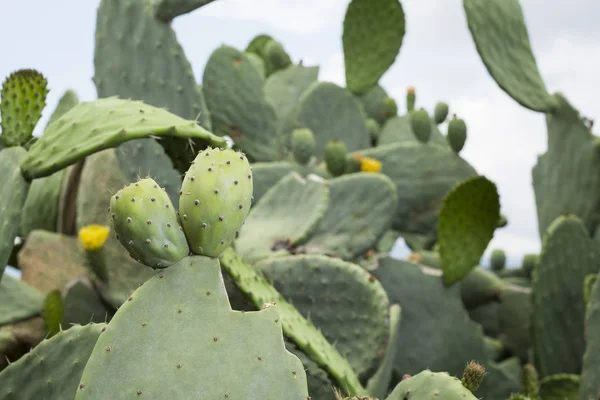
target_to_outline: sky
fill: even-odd
[[[400,110],[405,110],[405,94],[408,86],[417,87],[417,105],[432,111],[436,101],[443,101],[468,124],[468,139],[461,155],[480,173],[495,182],[499,189],[503,214],[507,216],[510,225],[497,231],[488,249],[500,248],[506,251],[509,265],[519,265],[523,254],[539,251],[541,247],[530,171],[546,148],[544,115],[526,110],[504,93],[490,77],[478,55],[468,30],[461,0],[402,0],[406,17],[406,33],[399,57],[379,83],[398,101]],[[266,32],[280,41],[296,63],[302,59],[305,65],[320,65],[320,80],[344,85],[344,69],[341,38],[343,17],[349,0],[218,0],[200,9],[175,19],[173,26],[199,81],[207,60],[213,50],[224,43],[242,49],[255,35]],[[43,127],[61,95],[68,89],[74,89],[82,101],[94,100],[97,96],[92,82],[95,22],[98,0],[55,0],[51,2],[36,0],[0,0],[0,37],[2,41],[0,63],[0,79],[20,68],[35,68],[44,73],[49,82],[48,106],[37,128]],[[567,3],[562,0],[521,0],[533,49],[542,76],[550,93],[562,92],[587,118],[600,117],[600,103],[597,99],[600,81],[600,3],[596,0],[573,0]]]

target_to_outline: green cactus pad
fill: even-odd
[[[292,64],[291,58],[287,53],[283,47],[282,44],[274,40],[269,40],[265,45],[263,51],[263,60],[265,61],[266,71],[266,75],[268,76],[277,71],[282,70],[286,68]]]
[[[576,373],[580,371],[586,344],[584,332],[585,308],[583,297],[583,281],[587,275],[598,272],[600,268],[600,254],[580,219],[575,216],[565,215],[558,218],[551,224],[543,240],[539,263],[535,267],[532,279],[533,296],[532,301],[533,306],[532,313],[535,317],[532,321],[533,342],[535,355],[535,365],[541,377],[559,373]]]
[[[327,370],[329,374],[336,382],[338,387],[350,394],[360,394],[365,395],[366,391],[362,386],[350,364],[310,321],[304,318],[296,308],[285,300],[283,296],[260,275],[240,258],[233,249],[229,248],[221,255],[220,260],[223,268],[235,282],[236,286],[249,297],[257,307],[266,304],[277,303],[281,316],[284,333],[287,337],[291,338],[294,342],[303,352],[320,366]]]
[[[50,117],[47,123],[46,128],[53,122],[60,118],[67,112],[79,103],[79,99],[76,93],[72,90],[67,90],[60,99],[54,111]]]
[[[190,245],[191,253],[213,257],[217,257],[226,248],[230,246],[235,238],[239,235],[239,231],[250,210],[253,187],[251,168],[244,154],[228,149],[216,149],[208,148],[198,154],[184,178],[179,199],[179,210],[183,229]]]
[[[43,400],[66,399],[72,399],[77,389],[82,372],[98,338],[106,324],[90,324],[85,326],[75,326],[59,333],[50,339],[45,340],[20,359],[12,364],[0,373],[0,399],[4,400],[15,399],[38,399]]]
[[[76,238],[61,234],[40,230],[35,230],[30,233],[18,254],[18,261],[22,275],[22,280],[44,293],[54,289],[62,290],[73,277],[86,275],[88,271],[85,265],[85,255]]]
[[[581,218],[589,232],[593,232],[600,221],[600,155],[597,145],[597,139],[590,131],[582,120],[578,112],[563,96],[555,96],[559,105],[555,113],[546,115],[548,141],[546,153],[538,157],[537,164],[532,170],[533,184],[536,201],[538,220],[538,229],[541,237],[555,219],[563,213],[571,213]],[[573,160],[576,153],[577,161]],[[575,175],[579,179],[572,179]]]
[[[400,341],[398,336],[400,331],[401,313],[401,307],[397,304],[390,306],[389,316],[389,329],[388,344],[386,348],[384,357],[374,375],[369,378],[367,386],[367,390],[371,396],[378,398],[383,398],[388,392],[392,379],[396,356],[398,352]]]
[[[159,20],[155,15],[155,0],[102,0],[97,10],[94,61],[94,81],[99,97],[117,96],[141,101],[156,107],[166,107],[170,112],[189,120],[198,120],[199,126],[211,131],[210,117],[201,89],[196,83],[192,68],[170,24]],[[187,169],[197,150],[204,147],[206,142],[203,138],[193,139],[164,138],[160,142],[176,165],[177,169],[183,173]],[[173,1],[163,0],[169,3]]]
[[[114,97],[88,102],[80,103],[48,127],[44,134],[31,148],[21,165],[25,178],[32,179],[47,176],[76,162],[83,158],[101,150],[117,146],[126,141],[153,136],[166,136],[194,138],[213,144],[224,146],[224,140],[215,136],[192,121],[185,120],[163,109],[150,106],[139,101],[125,100]]]
[[[295,128],[308,128],[313,132],[316,142],[316,158],[323,160],[327,143],[331,140],[339,140],[344,142],[349,152],[370,147],[370,137],[360,105],[347,90],[329,82],[315,82],[310,88],[306,90],[300,99],[295,112],[293,124]],[[291,131],[286,133],[291,135]]]
[[[444,122],[445,121],[447,117],[449,112],[449,105],[443,102],[439,102],[435,104],[434,113],[434,121],[436,124],[440,124]]]
[[[18,234],[22,210],[26,201],[29,189],[29,185],[22,176],[19,164],[26,156],[27,152],[21,147],[13,147],[0,150],[0,171],[2,171],[0,178],[0,209],[2,216],[2,220],[0,224],[0,282],[5,268],[13,250],[14,241]]]
[[[269,190],[262,198],[260,203],[252,208],[238,238],[235,242],[235,248],[246,262],[252,263],[277,254],[287,254],[287,251],[301,244],[317,227],[327,208],[329,199],[329,189],[322,179],[312,175],[306,179],[295,173],[290,173]]]
[[[435,228],[440,208],[446,194],[459,182],[478,174],[465,160],[457,156],[446,146],[440,146],[429,143],[424,145],[415,141],[409,143],[390,144],[359,152],[363,156],[375,159],[382,163],[381,172],[391,178],[396,185],[398,196],[398,206],[394,217],[393,228],[402,232],[423,233],[429,233]]]
[[[500,214],[500,205],[499,196],[495,184],[483,176],[479,176],[464,181],[454,187],[444,201],[439,217],[437,230],[439,249],[442,264],[443,280],[446,285],[451,285],[463,279],[478,263],[494,234]]]
[[[302,247],[302,251],[325,254],[351,260],[375,246],[377,239],[391,226],[393,215],[397,205],[397,195],[395,186],[389,177],[381,174],[363,173],[356,173],[329,180],[330,195],[328,207],[323,217],[309,239]]]
[[[594,286],[599,277],[599,274],[590,274],[585,277],[583,284],[583,295],[584,303],[587,307],[591,299]]]
[[[299,358],[303,365],[307,375],[307,380],[310,399],[321,400],[332,400],[336,399],[334,392],[335,384],[333,383],[325,370],[312,360],[292,342],[287,339],[286,338],[285,343],[288,350]]]
[[[120,190],[111,197],[109,212],[118,239],[134,259],[151,268],[165,268],[175,263],[189,254],[188,244],[172,202],[166,192],[151,178],[144,178]]]
[[[154,9],[155,16],[160,20],[168,23],[176,17],[193,11],[205,5],[210,3],[215,0],[160,0],[155,2]]]
[[[405,18],[402,6],[398,0],[352,0],[348,6],[344,19],[342,40],[343,44],[347,87],[354,93],[363,93],[377,84],[379,80],[394,62],[400,50],[405,32]]]
[[[33,131],[42,114],[42,112],[46,104],[45,102],[48,91],[46,78],[38,71],[31,69],[23,69],[11,73],[2,84],[0,108],[1,127],[2,134],[0,137],[4,146],[10,147],[15,146],[24,146],[33,136]]]
[[[426,110],[422,109],[417,110],[413,110],[409,115],[412,129],[413,133],[418,140],[423,143],[427,143],[430,139],[432,127],[432,122]]]
[[[528,361],[528,353],[531,347],[532,293],[530,288],[519,287],[514,285],[507,285],[502,291],[500,305],[498,311],[498,316],[500,325],[500,329],[502,333],[500,337],[503,344],[513,355],[524,361]]]
[[[64,308],[60,290],[54,289],[46,294],[44,300],[44,304],[42,312],[42,316],[44,320],[45,326],[47,333],[47,338],[50,338],[60,332],[63,318]]]
[[[299,165],[291,162],[281,161],[282,162],[259,163],[252,163],[253,187],[253,194],[254,200],[253,204],[257,204],[264,194],[280,180],[291,172],[296,172],[300,173]]]
[[[63,179],[65,175],[65,170],[61,170],[49,176],[32,181],[22,212],[21,218],[20,235],[25,237],[32,231],[36,229],[40,229],[48,231],[57,231],[60,192],[62,187]]]
[[[579,400],[580,376],[573,374],[555,374],[557,375],[552,375],[545,378],[540,381],[539,395],[542,400]]]
[[[412,400],[424,400],[434,398],[442,400],[476,400],[477,398],[471,391],[464,387],[460,379],[452,376],[445,372],[433,372],[427,369],[397,384],[395,388],[386,400],[401,400],[409,398]]]
[[[521,268],[526,272],[529,277],[530,277],[533,271],[538,260],[538,255],[536,254],[527,254],[523,256]]]
[[[521,7],[518,0],[495,0],[491,1],[477,0],[463,0],[464,9],[466,14],[469,28],[479,54],[489,73],[500,87],[510,96],[521,105],[534,111],[547,112],[553,108],[554,102],[547,90],[538,70],[537,64],[530,45],[529,36]]]
[[[321,255],[298,255],[271,259],[257,263],[253,267],[258,273],[263,275],[288,302],[293,305],[303,316],[311,321],[348,361],[359,376],[365,376],[374,371],[381,360],[381,355],[385,349],[389,333],[387,325],[389,301],[383,287],[365,271],[357,265]],[[333,298],[330,293],[337,293]],[[344,325],[344,329],[340,329],[340,325]]]
[[[407,90],[406,94],[406,98],[407,112],[410,112],[414,109],[416,101],[416,91],[414,87],[409,87]]]
[[[454,116],[449,122],[448,124],[447,141],[450,146],[456,153],[460,153],[465,144],[467,137],[467,127],[465,121]]]
[[[277,130],[277,118],[274,108],[267,99],[263,87],[263,79],[246,54],[228,46],[221,46],[213,52],[207,62],[203,76],[203,88],[208,108],[211,114],[214,132],[220,135],[227,135],[254,161],[273,161],[281,158],[282,142]],[[222,84],[227,81],[227,85]]]
[[[44,298],[41,292],[24,282],[9,276],[5,276],[0,282],[0,326],[8,325],[31,318],[40,314],[43,307]]]
[[[460,284],[461,298],[466,308],[470,310],[484,304],[500,300],[502,291],[507,284],[495,274],[490,271],[480,267],[475,267],[461,280]],[[420,252],[419,254],[424,257],[427,253]],[[437,267],[439,266],[428,264],[425,265]]]
[[[319,66],[308,67],[297,65],[292,65],[282,70],[276,72],[269,76],[264,85],[264,90],[266,97],[273,106],[277,115],[278,123],[278,131],[281,131],[283,124],[291,114],[303,93],[317,80],[319,72]]]
[[[62,327],[68,327],[73,324],[79,324],[83,325],[92,322],[97,323],[108,322],[113,314],[113,310],[109,310],[103,302],[93,287],[91,282],[85,278],[77,278],[68,283],[63,292],[63,310]]]
[[[585,350],[581,375],[580,400],[595,400],[600,392],[600,278],[594,286],[589,304],[587,308],[585,323],[585,335],[588,341]]]
[[[292,147],[292,151],[294,155],[294,159],[301,165],[306,165],[314,155],[316,144],[314,137],[310,129],[297,129],[292,132],[291,143]]]
[[[107,210],[110,205],[110,196],[131,182],[122,170],[116,154],[117,149],[109,149],[93,155],[87,158],[82,172],[77,201],[77,230],[92,224],[111,225],[110,216]],[[134,260],[116,237],[115,233],[111,232],[101,251],[104,258],[108,277],[108,281],[104,282],[100,279],[95,280],[97,288],[104,300],[114,307],[120,307],[137,287],[153,275],[153,271]]]
[[[408,114],[399,117],[397,116],[390,118],[383,126],[378,141],[378,146],[403,142],[413,142],[417,141],[412,129],[410,116]],[[442,146],[447,148],[448,144],[446,137],[442,135],[437,126],[432,120],[431,122],[431,133],[428,142]]]
[[[231,310],[217,260],[201,256],[183,258],[177,265],[160,272],[133,293],[131,297],[117,312],[98,341],[84,370],[76,396],[76,400],[103,398],[119,398],[125,395],[167,399],[191,398],[199,394],[208,399],[226,398],[239,399],[290,399],[305,400],[308,396],[305,372],[300,361],[285,349],[281,330],[282,322],[275,306],[260,312],[239,312]],[[156,378],[156,371],[160,371],[160,379]]]

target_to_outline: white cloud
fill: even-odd
[[[202,15],[231,19],[255,21],[267,24],[279,29],[300,34],[316,34],[324,30],[333,24],[339,24],[343,17],[348,0],[307,0],[303,1],[293,0],[219,0],[202,9]]]

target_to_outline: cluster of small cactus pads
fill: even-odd
[[[45,107],[48,82],[36,69],[18,70],[4,80],[0,100],[1,123],[0,166],[0,399],[168,399],[379,400],[462,399],[597,400],[600,396],[600,222],[600,150],[588,124],[562,95],[549,95],[540,77],[518,0],[462,0],[477,51],[495,82],[520,105],[546,115],[549,148],[532,171],[543,251],[525,256],[519,268],[507,268],[504,250],[492,250],[490,269],[478,265],[496,230],[506,225],[496,187],[459,155],[467,140],[467,123],[439,101],[430,112],[416,105],[415,88],[407,89],[404,114],[378,81],[397,59],[405,32],[405,15],[400,0],[350,0],[342,32],[347,87],[318,81],[318,67],[294,63],[280,42],[267,35],[257,35],[243,51],[223,45],[211,53],[199,85],[170,25],[172,19],[208,4],[213,0],[101,0],[97,15],[94,82],[100,99],[81,103],[73,91],[66,91],[39,138],[32,135]],[[389,253],[399,237],[414,251],[407,259],[394,259]],[[6,265],[20,269],[20,280],[2,272]]]

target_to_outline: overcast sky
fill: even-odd
[[[544,116],[524,109],[501,91],[489,76],[478,56],[467,28],[461,0],[402,0],[407,21],[407,33],[397,61],[380,82],[405,110],[405,89],[411,85],[417,87],[417,104],[431,110],[439,99],[448,102],[452,113],[457,111],[467,122],[470,136],[461,155],[481,173],[494,181],[499,187],[503,214],[508,216],[509,226],[497,232],[490,248],[505,248],[512,263],[519,263],[522,254],[539,251],[540,244],[530,170],[546,147]],[[320,79],[344,85],[344,75],[341,39],[343,17],[348,0],[218,0],[212,4],[175,20],[174,28],[198,79],[211,52],[223,43],[242,49],[258,33],[267,33],[280,40],[295,61],[303,59],[305,65],[321,65]],[[93,75],[93,50],[97,0],[0,0],[0,33],[2,53],[0,57],[0,78],[19,68],[36,68],[47,76],[51,90],[46,111],[39,126],[43,126],[63,92],[73,88],[82,100],[96,99],[96,91],[91,79]],[[590,0],[521,0],[534,50],[542,76],[551,92],[562,91],[587,118],[600,117],[600,23],[600,1]]]

